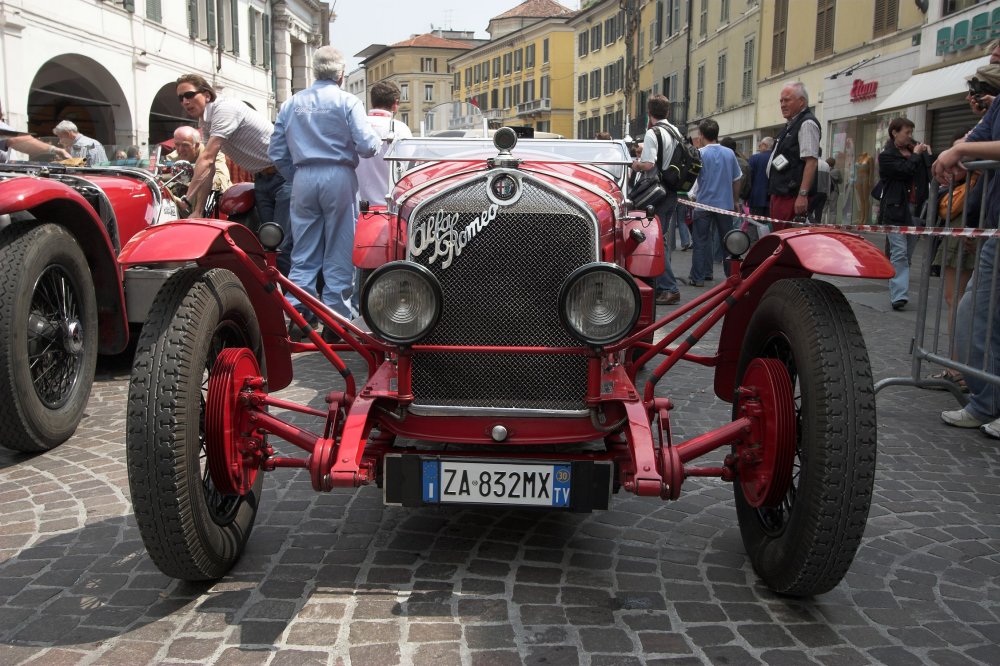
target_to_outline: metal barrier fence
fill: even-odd
[[[970,180],[975,172],[980,185],[971,188],[965,183],[967,191],[962,194],[955,183],[939,196],[932,184],[924,230],[919,234],[929,236],[919,282],[915,329],[911,344],[912,359],[909,376],[884,378],[875,384],[876,392],[891,386],[909,386],[950,391],[962,406],[968,403],[963,380],[969,377],[1000,386],[1000,376],[989,371],[992,357],[989,341],[994,334],[994,321],[1000,293],[1000,241],[987,242],[995,238],[997,221],[987,218],[988,203],[986,196],[990,179],[999,177],[1000,161],[976,161],[967,164]],[[977,320],[986,325],[982,354],[972,354],[972,336]],[[942,372],[928,376],[926,365],[942,367]],[[981,270],[981,256],[985,245],[988,255],[982,258],[988,270]],[[989,297],[976,299],[972,295],[980,290]],[[946,215],[942,217],[938,211],[943,200]],[[960,206],[955,197],[965,194]],[[975,217],[970,221],[970,210]]]
[[[970,180],[975,172],[979,187],[967,187],[969,195],[959,189],[960,183],[952,183],[946,191],[939,193],[936,183],[930,185],[927,211],[920,226],[862,225],[806,225],[871,234],[927,237],[925,256],[919,278],[915,331],[911,343],[912,359],[909,376],[886,377],[875,384],[876,392],[894,385],[949,390],[963,407],[968,403],[963,378],[972,377],[1000,387],[1000,354],[991,354],[989,340],[1000,333],[994,326],[1000,304],[1000,232],[997,220],[988,218],[987,190],[991,179],[999,177],[1000,161],[975,161],[966,163]],[[786,226],[797,225],[760,216],[740,214],[694,202],[679,200],[679,205],[730,215],[745,222],[776,223]],[[981,355],[973,354],[971,343],[975,328],[983,341]],[[944,368],[942,373],[927,375],[926,364]],[[988,271],[979,270],[985,246],[987,254],[984,258]],[[938,215],[943,199],[945,215]],[[980,299],[971,296],[983,289]]]

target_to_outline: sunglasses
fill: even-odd
[[[194,91],[187,91],[184,93],[178,94],[178,101],[182,102],[186,100],[190,100],[196,95],[200,93],[201,91],[192,90]]]

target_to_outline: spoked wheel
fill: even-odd
[[[25,452],[46,451],[62,443],[72,435],[82,419],[93,381],[97,354],[97,309],[93,283],[85,256],[73,236],[55,223],[35,226],[12,225],[0,231],[0,404],[0,443],[9,448]]]
[[[258,508],[263,476],[243,474],[248,483],[232,485],[221,491],[213,480],[207,451],[206,424],[209,378],[217,358],[228,348],[249,349],[263,366],[259,325],[246,292],[234,274],[223,270],[184,269],[170,278],[157,295],[139,341],[132,372],[128,401],[126,453],[133,509],[145,547],[157,567],[168,576],[189,580],[215,579],[225,574],[238,560],[250,535]]]
[[[871,371],[864,340],[852,309],[838,289],[827,283],[806,278],[778,281],[766,291],[746,331],[737,376],[742,384],[762,375],[762,365],[754,359],[776,359],[787,372],[794,406],[794,453],[787,463],[780,450],[773,458],[776,471],[782,474],[790,463],[790,479],[780,481],[784,493],[753,492],[755,481],[738,478],[734,485],[737,513],[743,542],[756,572],[773,591],[794,596],[809,596],[829,591],[843,579],[862,540],[873,491],[876,450],[876,407]],[[769,363],[766,369],[773,374],[775,364]]]

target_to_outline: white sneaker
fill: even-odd
[[[983,425],[983,422],[977,419],[970,414],[963,408],[962,409],[951,411],[943,411],[941,414],[942,421],[951,426],[962,428],[978,428]]]
[[[981,432],[994,439],[1000,439],[1000,418],[985,424],[980,427]]]

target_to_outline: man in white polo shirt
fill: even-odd
[[[206,197],[211,188],[217,154],[221,150],[239,166],[254,174],[256,205],[262,222],[272,221],[280,225],[285,233],[285,239],[279,248],[278,267],[286,275],[289,269],[292,238],[290,227],[290,211],[291,183],[287,182],[269,158],[268,153],[273,127],[270,122],[240,101],[216,97],[216,92],[200,74],[185,74],[176,80],[176,91],[180,103],[189,116],[198,118],[204,146],[197,159],[188,192],[181,202],[190,208],[190,217],[202,217]]]

